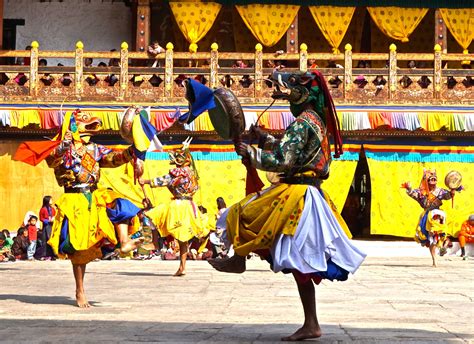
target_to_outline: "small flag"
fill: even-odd
[[[214,100],[214,91],[208,87],[197,81],[188,77],[186,88],[186,98],[190,104],[190,111],[179,117],[179,122],[184,122],[188,124],[195,120],[199,115],[208,110],[216,107]]]
[[[41,161],[45,159],[62,141],[27,141],[22,143],[21,143],[14,156],[13,160],[17,161],[21,161],[34,166],[38,165]]]
[[[134,117],[132,127],[132,132],[135,151],[136,156],[140,159],[145,160],[146,152],[151,151],[157,150],[161,151],[163,147],[160,141],[157,136],[158,132],[156,128],[148,121],[146,117],[148,117],[146,110],[142,110],[139,115]]]

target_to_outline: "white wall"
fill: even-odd
[[[122,2],[104,2],[100,0],[65,0],[61,2],[40,2],[36,0],[4,0],[4,19],[25,19],[25,26],[17,26],[17,32],[16,45],[17,49],[23,49],[33,41],[38,41],[42,50],[74,50],[76,42],[80,40],[84,43],[84,50],[108,51],[113,48],[120,50],[120,45],[124,40],[131,46],[132,33],[131,28],[131,9]],[[58,61],[48,60],[48,65],[55,65]],[[73,65],[73,61],[60,61],[67,65]],[[95,60],[93,65],[97,65],[99,60]]]

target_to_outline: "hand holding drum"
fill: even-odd
[[[133,128],[134,117],[139,116],[140,108],[136,106],[131,106],[125,111],[119,131],[122,138],[129,143],[134,144],[133,136],[133,132],[132,128]],[[144,172],[144,161],[140,159],[136,158],[133,161],[134,171],[134,175],[136,179],[142,176]]]
[[[445,185],[451,190],[460,191],[462,188],[462,176],[459,171],[455,171],[454,170],[449,172],[448,173],[445,178]]]

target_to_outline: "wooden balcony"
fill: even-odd
[[[284,69],[290,71],[307,70],[308,59],[315,59],[321,67],[328,65],[330,61],[337,61],[341,68],[318,68],[330,83],[330,88],[336,104],[348,104],[439,105],[471,105],[474,101],[474,87],[469,86],[474,73],[471,69],[457,69],[441,68],[444,63],[459,65],[461,61],[474,60],[474,54],[444,54],[437,45],[433,53],[407,54],[397,53],[394,44],[387,53],[352,53],[351,46],[347,45],[344,54],[310,53],[305,45],[301,45],[299,54],[286,54],[278,55],[263,53],[258,44],[254,53],[220,53],[216,43],[209,52],[174,52],[172,43],[168,43],[166,52],[153,57],[146,53],[129,51],[126,43],[122,44],[120,51],[113,52],[85,51],[81,42],[77,43],[75,51],[41,51],[37,42],[32,42],[32,50],[0,51],[0,58],[30,59],[29,65],[0,65],[0,100],[9,103],[33,102],[147,104],[184,104],[182,79],[186,77],[198,78],[211,87],[229,87],[240,99],[243,104],[269,104],[272,88],[265,83],[265,78],[272,73],[273,68],[266,68],[268,61],[284,60],[288,66]],[[86,67],[83,60],[88,57],[98,60],[116,59],[116,66],[96,67]],[[40,59],[60,59],[70,62],[63,66],[37,66]],[[384,68],[352,68],[359,60],[370,61],[372,65],[388,65]],[[430,68],[413,69],[403,68],[410,60],[421,61]],[[250,61],[251,68],[228,67],[238,60]],[[159,67],[145,67],[157,60]]]

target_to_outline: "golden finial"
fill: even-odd
[[[195,43],[191,43],[189,46],[189,52],[194,53],[196,53],[198,49],[198,45]]]

